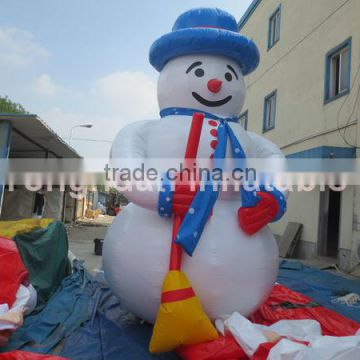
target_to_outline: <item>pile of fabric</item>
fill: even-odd
[[[63,224],[59,221],[55,221],[52,219],[25,219],[17,221],[0,221],[0,236],[4,238],[10,239],[15,243],[25,267],[29,274],[29,280],[36,290],[38,299],[36,311],[42,309],[46,303],[56,291],[64,278],[71,273],[71,265],[68,259],[68,242],[66,230]]]
[[[15,243],[11,240],[0,237],[0,262],[1,266],[0,271],[0,344],[6,343],[10,334],[10,330],[14,330],[22,325],[24,315],[33,311],[36,305],[36,300],[37,296],[35,290],[30,283],[28,273],[22,261]]]
[[[112,359],[116,360],[129,359],[178,359],[177,354],[165,354],[160,356],[150,355],[148,349],[152,329],[151,325],[144,323],[127,312],[107,287],[95,281],[89,273],[85,270],[80,262],[75,261],[73,274],[64,279],[57,291],[51,298],[41,312],[34,313],[25,318],[24,325],[13,334],[7,346],[2,351],[9,351],[19,350],[44,354],[53,354],[61,350],[60,356],[69,359]]]
[[[214,342],[181,348],[177,351],[182,359],[191,360],[251,359],[256,360],[279,360],[283,359],[290,360],[324,360],[337,359],[348,360],[360,358],[360,324],[320,305],[307,297],[278,284],[274,288],[266,302],[249,320],[236,313],[226,319],[217,321],[217,330],[224,335]]]
[[[311,360],[326,359],[347,360],[360,358],[360,314],[352,301],[341,301],[348,294],[360,294],[360,282],[340,275],[303,266],[299,263],[283,261],[280,265],[278,281],[270,296],[260,309],[247,320],[236,313],[227,318],[219,319],[215,324],[221,336],[217,340],[206,343],[178,348],[176,352],[154,355],[149,353],[148,348],[152,330],[152,326],[131,315],[119,302],[106,285],[95,280],[78,261],[73,262],[73,272],[67,256],[68,248],[66,232],[61,222],[34,220],[32,224],[25,222],[0,224],[0,262],[7,265],[0,267],[0,302],[4,305],[7,313],[22,309],[23,313],[5,324],[9,327],[2,338],[7,344],[0,347],[0,360],[10,360],[14,359],[29,360],[71,359],[76,360],[111,360],[146,359],[224,360],[229,359],[278,360],[282,359]],[[36,309],[22,319],[25,311],[34,308],[34,293],[38,295]]]
[[[321,305],[310,298],[281,285],[276,285],[266,303],[248,320],[236,314],[217,323],[217,329],[225,335],[212,342],[180,348],[176,352],[153,355],[149,353],[148,348],[152,330],[152,326],[136,318],[125,310],[107,286],[95,281],[79,262],[75,262],[73,274],[64,279],[61,285],[42,310],[25,318],[24,325],[14,333],[4,351],[22,350],[46,354],[54,354],[61,348],[60,354],[63,358],[78,360],[103,360],[152,359],[218,360],[231,359],[283,359],[285,351],[290,352],[285,359],[302,359],[298,353],[306,350],[304,359],[332,359],[329,354],[328,358],[320,351],[340,351],[335,359],[356,359],[357,354],[350,358],[346,357],[347,351],[359,351],[356,335],[360,324]],[[344,279],[336,275],[305,267],[299,271],[304,281],[310,284],[314,279],[314,274],[333,280],[327,291],[331,294],[345,284],[357,292],[358,281]],[[280,269],[280,278],[287,279],[290,284],[298,274],[297,269],[285,276],[287,270]],[[337,304],[337,311],[342,312],[342,304]],[[315,351],[313,357],[309,356],[308,351]]]
[[[68,246],[66,232],[62,223],[47,219],[27,219],[25,220],[0,222],[0,347],[0,359],[22,359],[35,358],[33,354],[26,354],[17,352],[3,353],[10,338],[23,324],[24,316],[41,310],[60,285],[63,279],[71,273],[71,267],[67,257]]]

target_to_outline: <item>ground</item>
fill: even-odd
[[[66,225],[67,229],[69,241],[69,246],[71,251],[79,260],[83,260],[86,269],[95,276],[102,267],[102,256],[95,255],[94,248],[95,247],[94,240],[95,238],[104,239],[108,228],[116,217],[108,216],[102,216],[95,219],[84,219],[77,221],[76,225]],[[321,269],[325,269],[336,272],[340,270],[335,266],[336,260],[332,258],[317,257],[317,258],[302,260],[304,259],[290,259],[293,260],[299,260],[305,265]],[[350,274],[345,274],[350,278],[360,278],[360,266]],[[102,280],[103,278],[100,272],[98,280]]]
[[[100,270],[102,266],[102,256],[95,255],[94,250],[94,239],[98,238],[100,239],[104,239],[107,229],[114,219],[112,216],[103,216],[96,219],[83,219],[78,221],[76,225],[68,225],[67,227],[70,251],[79,259],[85,261],[85,268],[93,274],[97,274],[97,270]],[[335,265],[335,259],[327,258],[318,257],[318,258],[303,260],[299,260],[305,265],[322,269],[329,268],[336,271],[336,269],[330,265]],[[290,260],[296,260],[295,258]],[[353,274],[359,276],[358,274]]]
[[[79,259],[85,261],[85,268],[89,271],[94,274],[102,267],[102,257],[94,254],[94,239],[98,238],[103,240],[109,226],[115,217],[105,216],[93,220],[89,219],[78,221],[76,225],[71,225],[67,226],[70,251]]]

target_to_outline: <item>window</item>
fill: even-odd
[[[246,111],[240,115],[239,120],[239,124],[246,130],[247,130],[248,120],[248,111]]]
[[[326,65],[325,88],[325,102],[329,102],[349,93],[350,87],[350,80],[351,58],[351,38],[350,38],[336,48],[330,51],[326,56]]]
[[[269,24],[268,45],[268,49],[272,48],[279,40],[280,38],[280,31],[281,11],[281,7],[279,6],[276,11],[272,14],[269,20]]]
[[[263,131],[264,132],[268,131],[274,128],[275,126],[276,108],[276,104],[277,92],[275,91],[269,95],[265,98],[264,107]]]

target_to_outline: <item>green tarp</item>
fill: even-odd
[[[39,228],[30,232],[16,235],[14,239],[20,252],[23,261],[29,273],[31,284],[35,287],[38,296],[37,311],[41,309],[48,300],[55,292],[65,277],[71,274],[71,265],[68,256],[68,240],[66,230],[63,224],[59,221],[55,221],[44,228]]]

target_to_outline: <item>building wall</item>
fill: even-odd
[[[76,199],[74,199],[71,195],[71,191],[66,191],[65,194],[64,216],[64,217],[63,221],[66,223],[71,223],[75,220],[76,212]]]
[[[348,147],[338,132],[338,126],[348,125],[346,135],[347,141],[353,144],[360,143],[360,133],[357,122],[360,112],[359,102],[356,104],[360,75],[355,79],[360,62],[360,0],[303,0],[299,1],[289,0],[262,0],[248,20],[239,31],[243,34],[253,39],[258,45],[261,55],[261,61],[258,69],[246,78],[247,96],[243,111],[248,111],[248,130],[263,134],[264,97],[277,89],[277,100],[275,128],[262,135],[279,145],[286,155],[322,146]],[[325,71],[326,54],[350,37],[352,38],[351,63],[351,85],[356,81],[355,85],[350,94],[324,105]],[[282,234],[288,221],[296,221],[304,223],[303,242],[316,244],[318,240],[320,201],[320,193],[318,189],[310,193],[292,193],[289,198],[288,212],[284,219],[272,227],[276,234]],[[340,249],[351,251],[352,265],[358,261],[355,255],[359,248],[360,230],[360,190],[351,186],[342,196],[340,236]],[[281,19],[280,40],[268,51],[268,36],[269,18],[280,5],[281,7]],[[316,247],[307,252],[307,256],[316,255]],[[346,253],[347,260],[350,255]]]
[[[320,200],[320,191],[318,187],[313,192],[292,192],[289,196],[287,213],[284,216],[280,221],[271,225],[271,228],[274,234],[280,235],[284,233],[286,227],[288,222],[297,222],[305,225],[302,234],[302,240],[306,243],[302,245],[307,249],[298,249],[297,257],[303,258],[317,255],[316,254],[316,247],[319,221],[318,219]]]
[[[44,209],[43,218],[52,218],[58,220],[62,220],[63,201],[64,197],[64,193],[58,188],[53,187],[52,191],[49,191],[45,193],[45,205]]]
[[[252,38],[258,44],[261,54],[261,60],[259,68],[246,78],[247,90],[247,98],[243,110],[249,110],[248,129],[262,134],[262,128],[264,97],[277,88],[277,108],[275,129],[267,132],[265,136],[277,143],[283,149],[286,154],[306,149],[318,145],[344,146],[344,142],[336,130],[332,133],[310,141],[305,141],[295,146],[288,145],[307,137],[311,134],[317,134],[337,128],[337,113],[344,99],[343,97],[324,106],[324,91],[325,57],[327,52],[352,36],[352,68],[351,75],[353,79],[360,62],[360,24],[357,17],[360,12],[360,2],[356,0],[351,0],[320,26],[320,23],[346,0],[304,0],[300,1],[284,0],[280,2],[276,0],[263,0],[240,32]],[[271,49],[267,51],[268,33],[268,20],[270,16],[281,2],[281,30],[280,41]],[[341,114],[341,120],[347,120],[353,108],[356,95],[354,91]],[[306,35],[305,40],[295,47]],[[353,128],[348,134],[354,133]]]
[[[16,186],[13,191],[9,191],[9,188],[5,189],[2,211],[0,219],[3,220],[18,220],[26,218],[30,218],[33,216],[33,212],[35,201],[35,192],[27,189],[23,186]],[[61,192],[59,188],[53,187],[52,191],[45,192],[45,203],[42,218],[52,218],[56,220],[61,220],[63,204],[63,192]]]
[[[23,187],[18,186],[13,191],[9,191],[9,189],[5,189],[2,209],[1,216],[0,220],[18,220],[26,218],[31,218],[33,214],[33,210],[35,197],[35,192],[31,192]]]

